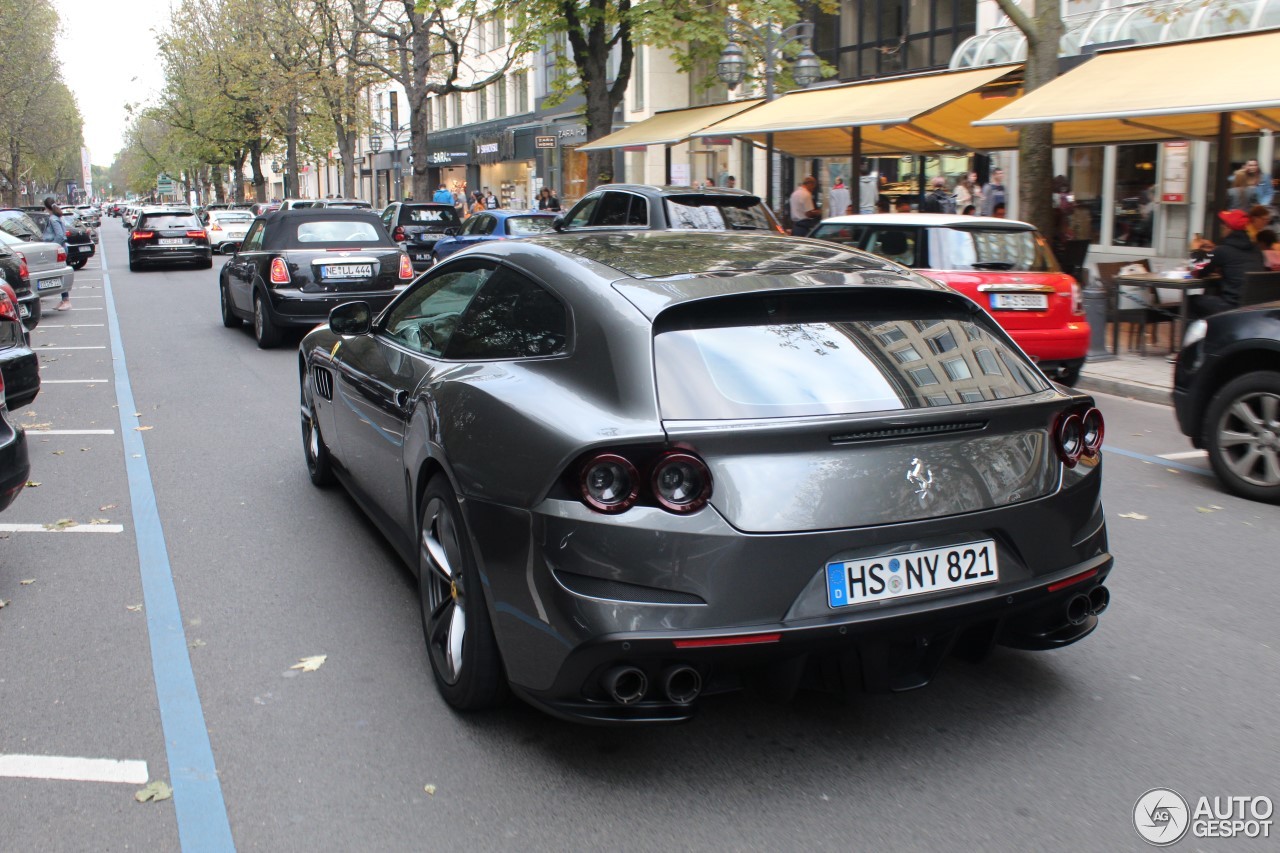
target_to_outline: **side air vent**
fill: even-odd
[[[987,427],[987,421],[977,421],[887,428],[858,431],[831,435],[828,439],[834,444],[842,444],[910,437],[928,436],[979,431]]]
[[[312,369],[312,374],[313,386],[317,394],[327,400],[333,400],[333,382],[332,373],[327,369],[322,367],[314,366]]]
[[[557,581],[569,591],[587,597],[607,600],[645,604],[690,605],[706,605],[705,600],[696,595],[674,590],[656,588],[555,570],[554,575]]]

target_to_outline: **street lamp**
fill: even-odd
[[[372,172],[373,186],[372,193],[373,197],[372,201],[375,207],[378,207],[379,193],[380,188],[378,178],[378,171],[375,159],[372,163]],[[382,150],[383,145],[383,141],[380,135],[370,136],[369,143],[370,149],[375,155]]]
[[[747,63],[745,43],[764,64],[765,99],[770,102],[776,98],[776,78],[779,60],[786,59],[786,49],[794,44],[801,45],[801,51],[791,61],[792,77],[798,86],[807,87],[821,78],[821,62],[811,48],[815,25],[810,22],[799,22],[779,30],[770,22],[755,26],[731,17],[725,21],[729,42],[717,62],[717,77],[731,89],[741,84],[746,74]],[[773,134],[769,132],[766,136],[766,201],[769,207],[773,207]]]
[[[271,162],[273,172],[281,176],[282,186],[282,198],[289,198],[288,183],[288,174],[282,171],[285,164],[278,159],[276,159]]]

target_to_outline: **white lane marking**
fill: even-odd
[[[68,430],[46,429],[41,429],[27,428],[28,434],[53,435],[114,435],[115,431],[111,429],[82,429],[78,430],[74,429]]]
[[[0,524],[0,532],[7,533],[122,533],[124,529],[123,525],[115,524],[80,524],[60,528],[56,525],[47,526],[43,524],[19,523]]]
[[[1178,452],[1158,455],[1160,458],[1170,460],[1182,460],[1189,459],[1206,458],[1208,454],[1206,450],[1190,450],[1192,451]]]
[[[45,323],[38,327],[34,331],[41,331],[49,329],[64,328],[98,328],[105,327],[104,323],[90,324],[49,324]]]
[[[60,380],[46,379],[41,379],[41,385],[54,384],[86,384],[109,383],[110,380],[104,379],[64,379]]]
[[[0,754],[0,777],[97,782],[136,784],[142,784],[148,782],[149,774],[146,762],[141,760],[121,760],[74,757],[12,754]]]
[[[107,348],[104,346],[61,346],[41,345],[35,349],[38,351],[49,350],[100,350]]]

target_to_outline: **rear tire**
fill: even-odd
[[[1060,383],[1069,387],[1074,387],[1078,382],[1082,370],[1083,364],[1075,364],[1075,365],[1067,367],[1062,370]]]
[[[212,257],[197,262],[196,267],[198,269],[208,269],[212,268],[213,264]]]
[[[255,294],[253,306],[253,322],[255,338],[260,349],[272,349],[279,344],[281,339],[281,332],[271,319],[269,311],[260,294]]]
[[[223,284],[220,287],[220,300],[222,323],[226,328],[239,328],[242,323],[241,318],[234,313],[227,285]]]
[[[439,692],[451,707],[463,711],[488,709],[500,705],[507,695],[508,684],[463,518],[454,492],[446,476],[439,472],[430,481],[425,492],[418,544],[420,605],[427,650]]]
[[[1207,409],[1202,427],[1201,439],[1216,475],[1229,492],[1248,499],[1280,504],[1280,372],[1263,370],[1242,375],[1231,381],[1214,396]]]
[[[89,259],[85,258],[86,259],[81,259],[74,262],[70,265],[73,269],[77,271],[83,269],[86,265]]]
[[[29,316],[23,323],[28,332],[37,327],[42,316],[42,299],[37,298],[32,300],[28,304],[29,312]]]
[[[129,260],[129,270],[132,272],[136,272],[140,270],[140,264],[131,257]]]

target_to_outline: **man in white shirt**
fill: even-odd
[[[841,177],[837,177],[835,184],[828,193],[827,216],[841,216],[854,212],[849,209],[851,202],[851,193]]]
[[[818,224],[821,214],[815,204],[813,193],[817,186],[817,179],[812,176],[806,176],[790,197],[790,212],[792,223],[792,235],[801,237],[806,236],[814,226]]]

